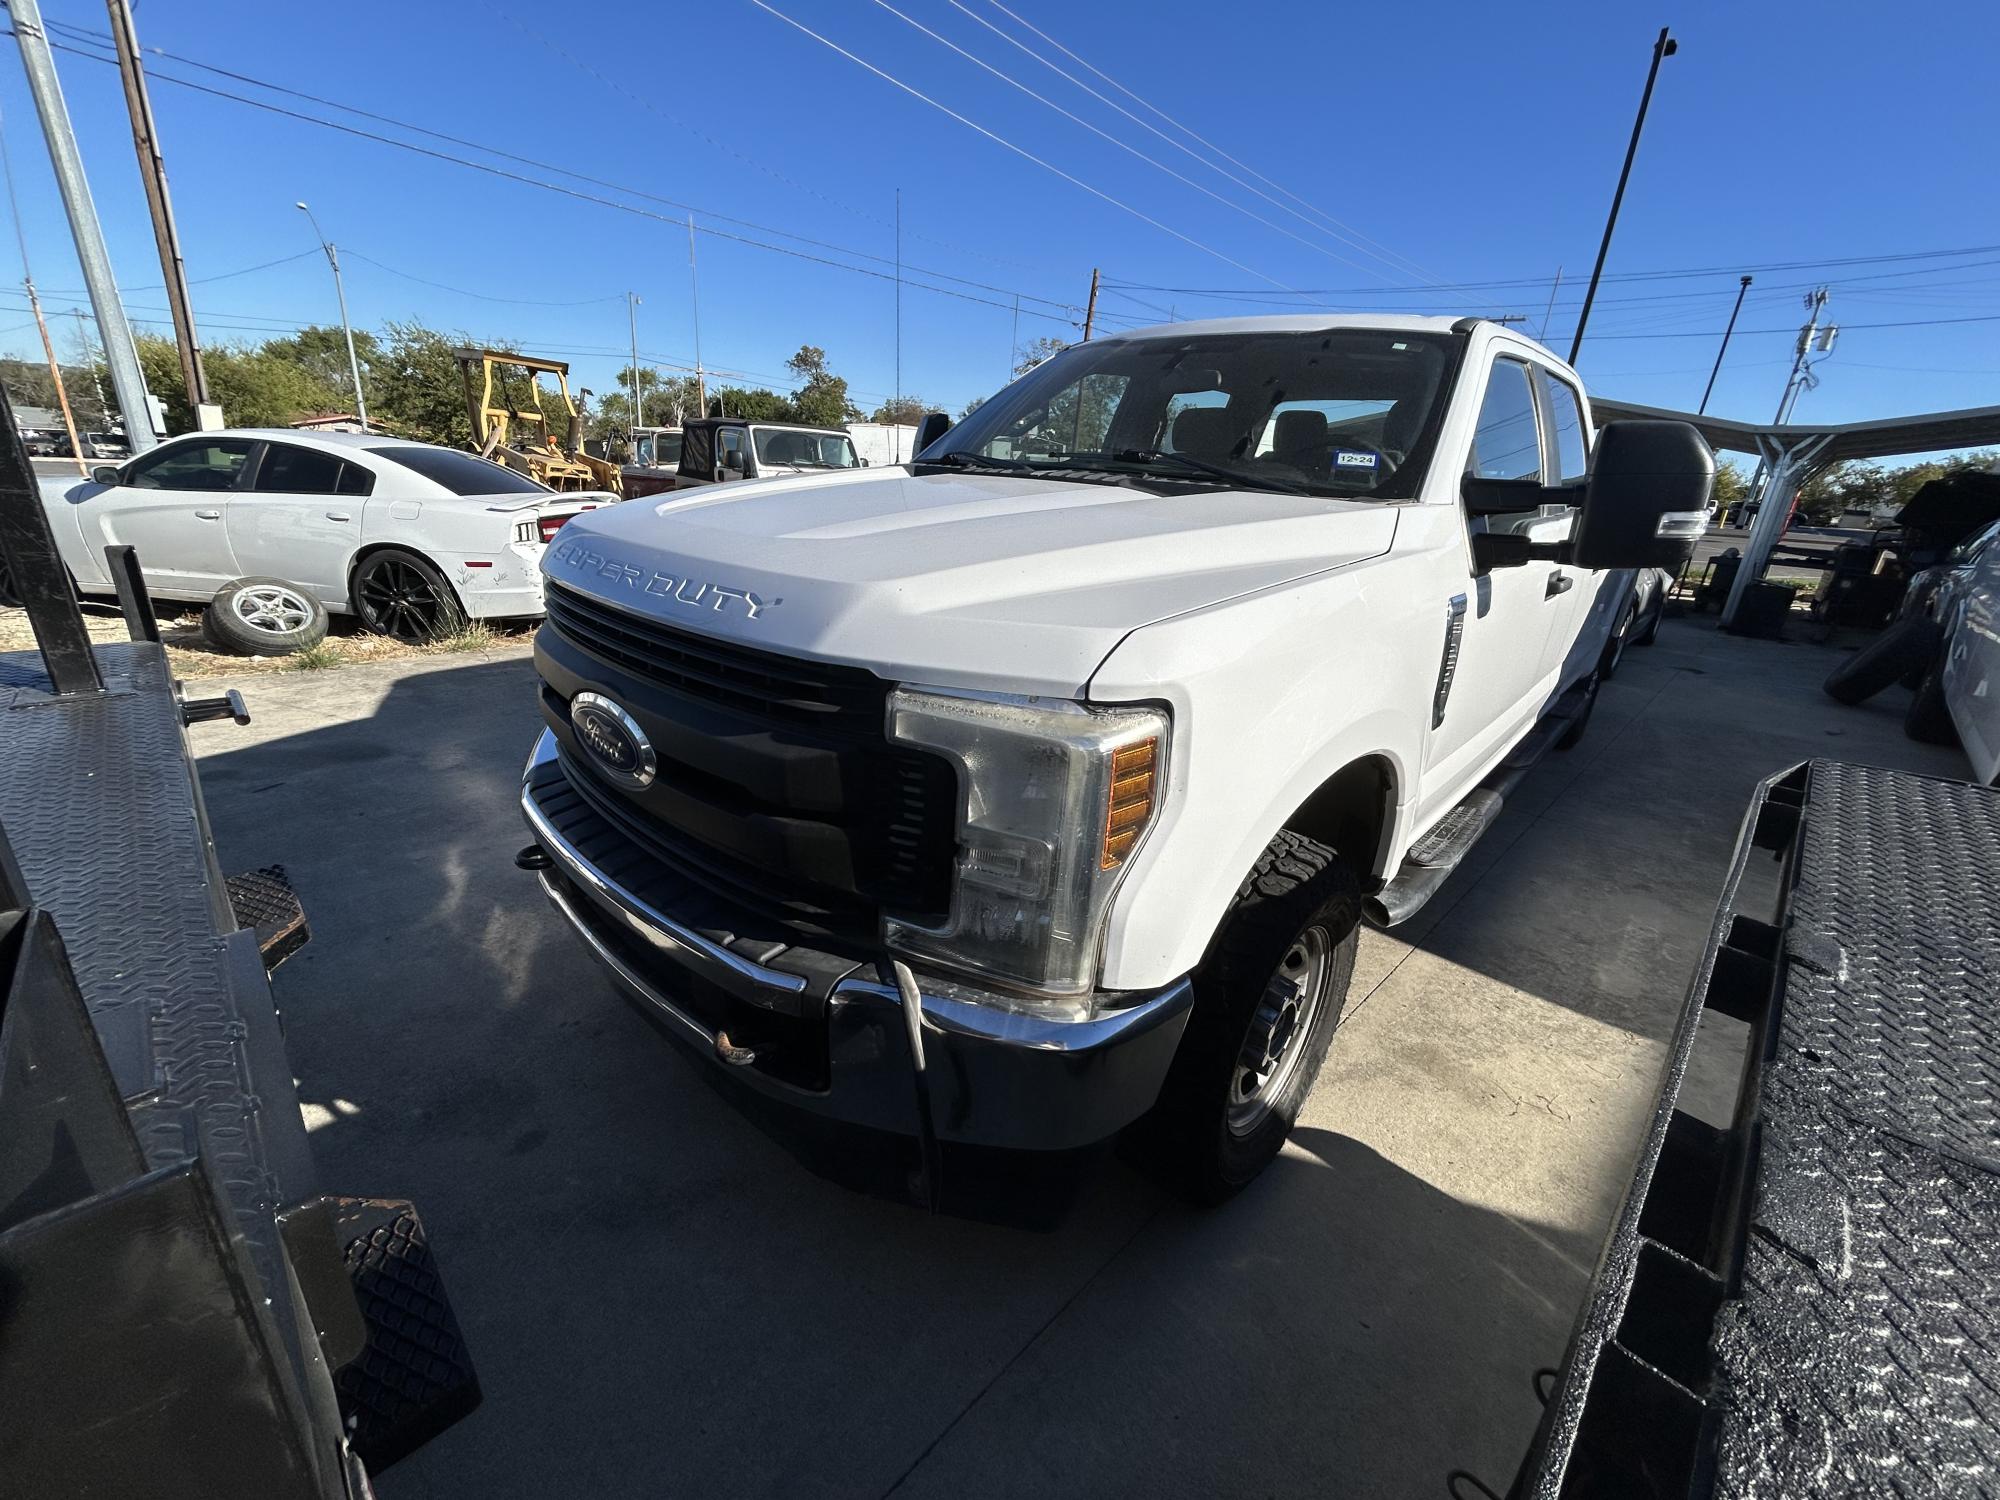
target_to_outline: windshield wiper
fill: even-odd
[[[912,460],[926,465],[953,468],[969,468],[987,466],[1004,469],[1015,469],[1027,466],[1021,460],[1000,458],[964,450],[955,450],[933,458]]]
[[[1181,453],[1137,448],[1120,450],[1111,456],[1117,462],[1150,467],[1162,463],[1177,465],[1189,471],[1223,479],[1245,487],[1277,490],[1286,493],[1309,495],[1314,492],[1304,484],[1275,477],[1215,464]]]

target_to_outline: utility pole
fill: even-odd
[[[1100,270],[1094,267],[1093,269],[1084,325],[1082,335],[1083,341],[1089,341],[1092,335],[1095,307],[1098,296],[1100,279]]]
[[[1548,303],[1537,337],[1539,341],[1545,341],[1547,330],[1562,278],[1562,268],[1560,264],[1555,274]]]
[[[32,277],[24,226],[20,213],[11,166],[11,155],[7,148],[4,133],[0,133],[0,168],[4,168],[6,193],[19,244],[24,277],[23,282],[34,320],[39,331],[74,459],[80,472],[87,476],[88,468],[60,366],[52,342]]]
[[[139,53],[132,15],[127,0],[107,0],[112,34],[167,293],[184,384],[191,410],[198,412],[210,400],[194,324],[183,259],[168,192],[165,170]]]
[[[109,258],[56,72],[37,0],[10,0],[9,8],[26,73],[74,239],[80,265],[103,342],[117,402],[124,419],[128,445],[134,454],[149,450],[157,441],[142,369],[118,293]]]
[[[901,299],[902,289],[900,247],[900,186],[895,191],[895,266],[896,270],[894,322],[894,383],[892,413],[895,419],[891,424],[895,430],[895,463],[901,464],[900,446],[901,408],[900,358]]]
[[[1669,28],[1663,27],[1654,45],[1652,60],[1625,158],[1567,361],[1575,365],[1608,252],[1620,208],[1640,139],[1661,61],[1677,52],[1677,42],[1670,38]]]
[[[336,248],[325,236],[306,202],[300,200],[294,205],[305,214],[330,264],[335,284],[342,328],[346,344],[356,407],[356,417],[364,432],[370,431],[369,421],[351,326],[344,294],[344,286]]]
[[[99,421],[105,425],[109,425],[110,413],[99,376],[96,350],[90,338],[86,318],[81,308],[73,308],[84,362],[90,373]]]
[[[1806,358],[1816,343],[1823,340],[1824,351],[1830,352],[1836,329],[1829,327],[1822,336],[1818,323],[1829,296],[1829,289],[1822,285],[1804,299],[1809,310],[1809,321],[1799,334],[1794,361],[1774,421],[1778,426],[1787,423],[1798,396],[1812,380]]]
[[[695,224],[691,211],[687,218],[695,361],[700,415],[704,417],[708,416],[704,372],[702,363],[700,339],[698,274],[696,256]]]
[[[71,447],[72,456],[80,473],[88,477],[89,467],[84,457],[84,449],[68,397],[66,387],[33,281],[29,276],[24,282],[34,320],[38,328],[56,390],[59,405]]]
[[[643,425],[643,401],[636,330],[636,308],[641,300],[636,293],[628,292],[628,314],[630,321],[631,353],[631,383],[630,422],[633,447],[636,456],[638,436],[637,429]]]
[[[1746,293],[1754,278],[1746,274],[1740,277],[1739,291],[1730,315],[1713,368],[1698,409],[1697,415],[1704,414],[1725,355]]]

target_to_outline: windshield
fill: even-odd
[[[1401,331],[1336,329],[1097,341],[1067,349],[982,405],[925,452],[932,461],[953,453],[1013,466],[1087,468],[1357,498],[1407,498],[1416,494],[1461,338]]]
[[[682,434],[678,433],[642,434],[635,442],[633,460],[636,464],[671,468],[678,465],[682,446]]]
[[[843,469],[859,467],[859,461],[851,439],[845,434],[822,433],[787,429],[758,427],[752,429],[756,458],[760,468],[778,467],[829,468]]]
[[[415,443],[372,446],[364,451],[416,472],[458,496],[548,493],[547,486],[516,472],[468,453]]]

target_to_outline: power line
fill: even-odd
[[[1227,161],[1262,181],[1328,223],[1368,243],[1409,267],[1411,272],[1428,280],[1430,274],[1410,260],[1367,236],[1361,231],[1331,216],[1234,157],[1091,64],[997,0],[987,0],[992,6],[1157,116]]]
[[[1358,240],[1321,225],[1252,184],[1196,152],[1072,74],[963,4],[961,0],[949,0],[955,9],[1051,71],[1206,168],[1296,218],[1310,228],[1391,267],[1400,275],[1417,274],[1421,280],[1434,280],[1412,262],[1407,270],[1381,253]],[[1346,264],[1357,264],[1335,255]],[[1311,247],[1323,253],[1330,253],[1317,246]]]
[[[672,218],[492,164],[469,159],[150,69],[149,78],[416,154],[466,167],[515,182],[682,227],[684,213],[692,212],[711,222],[697,225],[699,233],[885,280],[891,275],[833,261],[716,228],[715,223],[734,224],[855,258],[890,265],[890,258],[706,209],[460,137],[148,46],[142,49],[167,60],[273,92],[569,178],[681,211]],[[1030,308],[1023,311],[1049,321],[1072,323],[1073,304],[920,266],[904,266],[905,276],[910,272],[1063,310],[1061,317]],[[919,282],[908,283],[934,293],[1011,310],[1010,305]],[[52,42],[58,49],[96,62],[115,65],[115,60],[78,46]],[[93,47],[105,47],[81,28],[51,24]]]
[[[404,279],[459,295],[484,301],[522,306],[566,308],[597,305],[622,299],[620,296],[605,296],[567,301],[551,301],[503,297],[474,291],[435,281],[400,270],[350,248],[346,253],[350,259],[362,261]]]
[[[1307,295],[1165,224],[1138,209],[1050,163],[943,104],[775,8],[764,0],[749,0],[754,5],[897,88],[1054,175],[1204,253],[1286,291]]]
[[[1051,100],[906,14],[884,0],[871,0],[875,5],[1051,110],[1167,175],[1224,205],[1318,253],[1364,272],[1370,269],[1333,252],[1229,199],[1128,144]]]

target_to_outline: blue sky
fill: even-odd
[[[1812,262],[1758,273],[1710,409],[1765,420],[1777,404],[1806,287],[1827,280],[1842,336],[1800,414],[1838,421],[2000,401],[2000,200],[1992,181],[2000,93],[1975,76],[2000,54],[2000,6],[1951,0],[1907,13],[1869,4],[1683,6],[1676,14],[1597,4],[1477,5],[1344,6],[1300,0],[1231,7],[1181,0],[1085,5],[1005,0],[1011,11],[1235,158],[1234,182],[1063,79],[999,34],[1012,35],[1197,154],[1204,149],[985,0],[893,0],[898,10],[1133,148],[1091,133],[869,0],[769,0],[770,5],[1049,165],[1038,165],[843,57],[750,0],[548,6],[359,1],[334,9],[228,0],[183,7],[143,0],[137,26],[147,46],[600,179],[599,187],[153,56],[155,106],[204,338],[241,340],[336,316],[328,274],[294,200],[306,198],[342,252],[357,324],[407,317],[573,359],[581,384],[608,389],[627,342],[625,291],[638,291],[642,359],[693,363],[684,203],[698,215],[704,361],[783,388],[785,359],[801,342],[821,345],[868,406],[897,386],[894,282],[747,244],[746,239],[886,273],[900,187],[904,261],[977,302],[904,287],[900,387],[954,409],[1004,381],[1020,292],[1019,339],[1068,334],[1095,265],[1124,287],[1101,298],[1108,325],[1284,305],[1522,314],[1538,330],[1562,266],[1548,341],[1565,352],[1659,24],[1675,28],[1607,273],[1721,268],[1703,277],[1606,281],[1579,365],[1597,394],[1690,408],[1698,399],[1736,288],[1737,267]],[[57,59],[124,295],[136,318],[165,320],[157,266],[115,70],[66,52]],[[37,281],[56,311],[81,302],[79,275],[20,69],[11,51],[0,63],[0,99]],[[639,207],[637,214],[429,158],[167,83],[170,74]],[[20,293],[0,293],[0,349],[37,351]],[[43,0],[48,21],[101,32],[106,16],[91,0]],[[1984,247],[1984,253],[1835,266],[1830,261]],[[12,245],[0,243],[0,277],[16,278]]]

